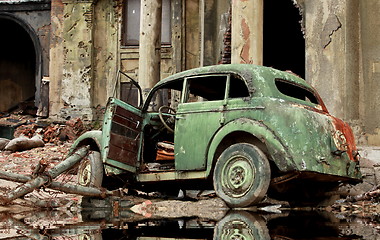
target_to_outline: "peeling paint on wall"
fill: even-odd
[[[321,41],[323,48],[325,48],[331,43],[332,39],[332,35],[342,27],[342,25],[338,18],[335,14],[331,13],[330,13],[327,20],[324,25],[323,29],[321,33]]]
[[[242,30],[241,32],[242,38],[244,41],[240,54],[241,60],[240,64],[241,63],[247,63],[251,64],[252,63],[252,59],[250,59],[250,35],[251,33],[250,28],[245,19],[243,18],[241,21]]]

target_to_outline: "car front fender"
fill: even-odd
[[[272,132],[271,129],[261,122],[254,120],[246,118],[242,118],[234,120],[228,123],[218,130],[218,131],[214,136],[209,146],[207,160],[207,177],[210,173],[213,165],[214,159],[218,147],[226,137],[230,134],[236,132],[244,132],[249,134],[258,139],[265,144],[268,150],[269,158],[274,161],[277,167],[282,171],[288,171],[295,170],[296,166],[294,162],[285,145],[281,141],[281,139]]]
[[[91,148],[89,149],[94,150],[97,148],[102,154],[101,148],[102,150],[102,140],[101,142],[102,136],[102,131],[98,130],[93,130],[91,131],[86,132],[76,139],[75,141],[72,145],[69,151],[69,155],[70,155],[79,147],[86,145],[90,145]]]

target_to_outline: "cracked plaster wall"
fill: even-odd
[[[306,23],[305,39],[306,41],[306,79],[314,86],[318,89],[328,108],[333,114],[339,117],[344,117],[344,111],[341,107],[343,103],[345,92],[343,87],[345,66],[344,61],[345,55],[344,50],[345,34],[346,26],[341,24],[344,20],[345,0],[328,0],[314,1],[308,0],[305,5]]]
[[[119,37],[119,26],[121,22],[121,15],[122,1],[104,0],[98,0],[95,5],[94,14],[94,65],[93,72],[94,70],[93,90],[94,88],[93,97],[93,106],[105,106],[109,97],[114,95],[117,82],[118,59]]]
[[[380,145],[380,124],[378,120],[380,116],[380,72],[380,17],[379,13],[380,7],[380,1],[374,0],[322,0],[318,1],[308,0],[302,0],[305,16],[306,58],[306,80],[317,88],[325,103],[331,113],[349,122],[353,128],[358,144]]]
[[[61,85],[62,91],[61,97],[64,103],[68,108],[61,109],[61,113],[62,117],[66,118],[66,115],[73,117],[81,117],[92,120],[91,100],[92,82],[92,70],[93,66],[92,62],[93,46],[92,47],[93,37],[92,31],[93,3],[84,2],[86,3],[66,2],[64,6],[63,43],[64,47],[63,52],[64,63],[63,68],[63,76]]]
[[[360,0],[360,13],[361,19],[360,23],[361,49],[362,53],[361,56],[362,70],[361,93],[360,106],[362,119],[369,145],[375,145],[380,146],[380,98],[380,13],[380,1],[376,0]]]
[[[319,1],[305,0],[303,3],[303,9],[305,16],[305,22],[306,80],[316,87],[330,112],[334,115],[348,121],[353,125],[360,125],[359,106],[359,78],[360,74],[359,55],[359,16],[358,14],[359,2],[354,0],[323,0]]]
[[[119,27],[121,19],[121,1],[103,0],[93,1],[60,0],[53,1],[51,18],[52,24],[51,48],[50,53],[53,59],[50,63],[51,75],[50,91],[51,101],[51,106],[50,117],[53,119],[66,119],[76,117],[80,117],[86,120],[92,120],[98,117],[97,110],[106,105],[108,97],[113,96],[115,89],[115,85],[118,67]]]

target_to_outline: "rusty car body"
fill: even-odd
[[[181,185],[193,180],[209,182],[218,194],[230,207],[240,207],[259,202],[266,194],[270,184],[281,184],[295,178],[326,182],[359,181],[361,177],[359,166],[359,157],[351,128],[343,121],[330,115],[319,95],[307,82],[293,74],[267,67],[242,64],[227,64],[204,67],[181,72],[162,80],[153,87],[143,103],[140,93],[139,104],[129,104],[115,98],[109,100],[104,117],[102,130],[87,132],[76,140],[72,147],[72,152],[80,146],[89,144],[93,151],[78,172],[82,185],[102,185],[103,175],[126,175],[130,184],[166,183],[170,182]]]

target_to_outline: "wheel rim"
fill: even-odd
[[[243,156],[235,156],[230,158],[224,166],[222,170],[222,186],[223,190],[227,195],[231,197],[236,198],[243,196],[252,188],[255,178],[256,172],[255,167],[251,164],[249,160]]]
[[[78,183],[83,186],[89,186],[91,181],[91,168],[90,161],[87,159],[81,163],[81,164],[78,171]]]
[[[227,240],[227,239],[232,240],[249,240],[256,239],[253,234],[252,230],[246,225],[248,224],[243,221],[235,220],[226,224],[223,228],[222,233],[220,237],[220,239]]]

